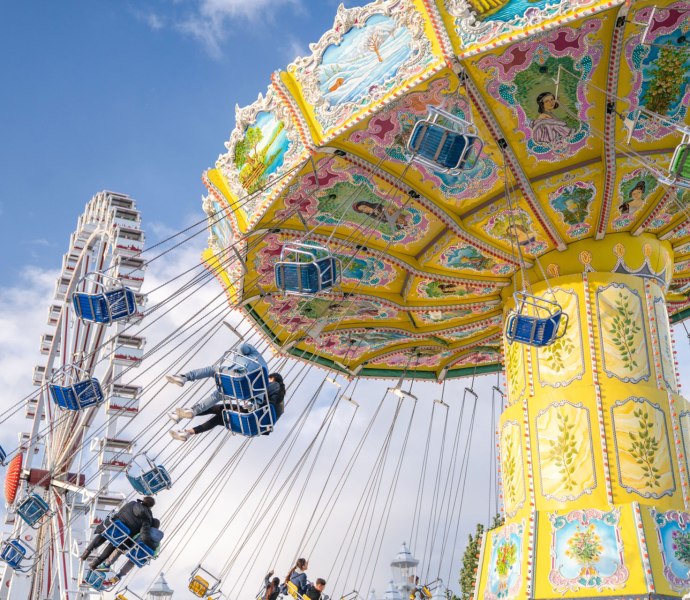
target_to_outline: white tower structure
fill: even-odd
[[[390,564],[392,569],[394,582],[403,598],[409,597],[410,592],[414,589],[417,573],[416,569],[419,562],[411,553],[404,541],[399,552]]]
[[[169,600],[172,598],[174,591],[168,584],[164,577],[164,573],[161,572],[158,578],[147,592],[147,600]]]

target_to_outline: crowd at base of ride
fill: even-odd
[[[257,600],[276,600],[280,597],[291,597],[297,600],[328,600],[328,596],[323,593],[327,582],[323,578],[318,578],[312,583],[308,580],[306,572],[308,565],[308,561],[303,558],[299,558],[294,566],[286,576],[282,585],[278,577],[273,577],[273,570],[266,575],[264,582],[264,590]]]

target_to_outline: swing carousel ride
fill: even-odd
[[[376,561],[363,565],[364,556],[378,556],[391,507],[381,488],[394,495],[415,413],[411,413],[391,484],[382,483],[396,420],[416,381],[434,382],[505,371],[507,392],[496,431],[504,523],[483,535],[473,598],[679,598],[690,586],[690,404],[680,395],[671,324],[690,317],[690,6],[684,1],[551,0],[378,0],[362,8],[339,8],[334,25],[304,56],[273,76],[266,95],[236,113],[236,126],[214,168],[203,175],[208,192],[198,232],[211,232],[201,267],[142,292],[144,270],[170,249],[146,248],[134,199],[104,191],[87,204],[65,256],[40,349],[46,360],[33,371],[36,391],[3,411],[3,421],[23,409],[34,424],[15,449],[0,449],[11,533],[0,544],[0,600],[93,600],[114,589],[118,600],[141,599],[128,583],[79,560],[95,525],[116,545],[124,541],[135,567],[147,567],[156,550],[123,532],[110,512],[135,495],[161,494],[160,525],[167,533],[155,576],[177,568],[184,551],[199,550],[187,584],[194,597],[246,599],[251,569],[270,545],[271,565],[316,553],[329,517],[350,524],[333,560],[332,593],[354,598],[370,587]],[[226,401],[221,428],[183,444],[171,440],[165,412],[203,397],[202,386],[186,386],[180,395],[164,401],[165,375],[196,368],[226,317],[228,304],[244,313],[243,321],[228,323],[238,339],[253,344],[266,359],[244,362],[238,376],[217,373],[217,389],[226,400],[255,400],[262,410],[241,411]],[[412,526],[419,537],[424,487],[435,477],[427,539],[442,546],[438,563],[455,569],[449,522],[459,524],[472,437],[469,429],[463,458],[459,443],[464,401],[456,430],[444,424],[439,448],[452,430],[452,451],[428,469],[435,411],[454,408],[434,401]],[[352,421],[359,405],[340,401],[363,378],[391,378],[398,405],[392,425],[379,425],[385,395],[339,477],[331,466],[310,509],[313,469],[324,444],[339,448],[335,460],[344,458],[349,424],[339,447],[331,423]],[[217,296],[145,352],[144,320],[163,318],[173,305],[190,304],[214,277],[222,284]],[[358,503],[338,504],[366,438],[375,428],[381,448]],[[242,497],[248,443],[273,443],[281,443]],[[267,394],[267,372],[281,372],[294,399],[282,419]],[[341,387],[317,428],[306,427],[326,381]],[[320,366],[327,374],[310,399],[302,370]],[[207,520],[216,501],[227,502],[230,481],[239,508]],[[298,513],[311,516],[298,535],[290,532]],[[147,407],[156,416],[132,432]],[[437,489],[444,467],[453,474]]]
[[[690,100],[690,6],[685,2],[594,0],[379,0],[361,8],[339,8],[333,27],[301,58],[273,75],[267,92],[252,105],[236,109],[236,126],[215,166],[204,175],[210,241],[203,260],[224,287],[230,305],[241,308],[279,352],[349,377],[401,378],[392,390],[402,396],[404,379],[441,380],[506,369],[508,395],[497,431],[505,524],[484,536],[474,598],[552,598],[556,597],[679,598],[690,586],[690,499],[687,454],[690,442],[690,405],[680,395],[670,324],[690,316],[690,158],[687,106]]]

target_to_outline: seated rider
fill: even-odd
[[[129,502],[110,517],[111,522],[119,520],[130,530],[129,537],[118,547],[127,550],[133,546],[132,538],[139,533],[141,541],[149,547],[153,547],[154,542],[150,534],[153,518],[151,509],[155,504],[155,498],[146,495],[143,499]],[[94,536],[80,557],[82,561],[86,561],[91,552],[107,541],[103,534],[106,528],[102,522],[96,527]],[[104,551],[90,562],[89,566],[92,570],[96,570],[102,562],[108,558],[116,548],[112,543],[108,543]]]
[[[191,436],[208,431],[218,426],[224,426],[224,423],[222,414],[226,407],[222,404],[215,404],[197,415],[200,416],[213,415],[211,418],[197,426],[183,430],[170,430],[170,435],[175,439],[181,441],[187,441]],[[284,413],[284,405],[285,387],[282,376],[277,373],[271,373],[268,378],[269,382],[267,388],[268,402],[274,406],[276,413],[276,420]],[[262,435],[267,435],[271,432],[266,432]]]
[[[158,550],[164,534],[160,529],[160,521],[154,517],[150,531],[150,535],[153,545],[148,546],[154,551],[154,556],[158,556]],[[136,565],[131,560],[127,560],[117,573],[111,578],[106,581],[106,585],[114,585],[129,573]],[[110,570],[113,564],[117,561],[119,557],[125,554],[128,550],[123,550],[119,547],[101,564],[104,569]]]
[[[326,584],[325,580],[321,578],[317,578],[313,586],[308,589],[304,595],[304,599],[315,600],[320,600],[326,597],[322,594]]]
[[[184,418],[192,418],[204,414],[212,414],[204,412],[223,401],[223,396],[220,391],[216,389],[207,397],[193,405],[191,409],[181,408],[177,408],[168,415],[173,421],[177,423]],[[167,375],[166,378],[169,382],[182,387],[188,381],[193,381],[206,378],[213,378],[218,369],[214,366],[203,367],[183,374],[171,375]],[[265,360],[259,352],[250,344],[245,343],[240,346],[239,351],[242,356],[237,359],[245,357],[244,362],[250,364],[258,364],[267,371],[267,365]],[[231,373],[237,366],[223,365],[220,370],[223,372]]]

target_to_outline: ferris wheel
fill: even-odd
[[[8,467],[5,490],[8,507],[6,519],[13,532],[3,546],[3,556],[7,559],[0,589],[1,600],[72,600],[101,597],[83,583],[79,555],[90,534],[90,527],[102,521],[109,512],[121,502],[123,495],[112,491],[112,476],[126,469],[132,458],[132,443],[122,432],[127,421],[137,414],[140,388],[127,383],[129,369],[138,367],[146,340],[132,331],[143,317],[144,297],[138,294],[144,279],[145,261],[139,257],[144,245],[144,234],[134,200],[123,194],[105,191],[96,194],[87,204],[70,239],[48,314],[49,331],[42,336],[39,349],[46,360],[34,368],[33,379],[38,391],[26,401],[25,416],[33,421],[30,432],[20,433],[19,449]]]

